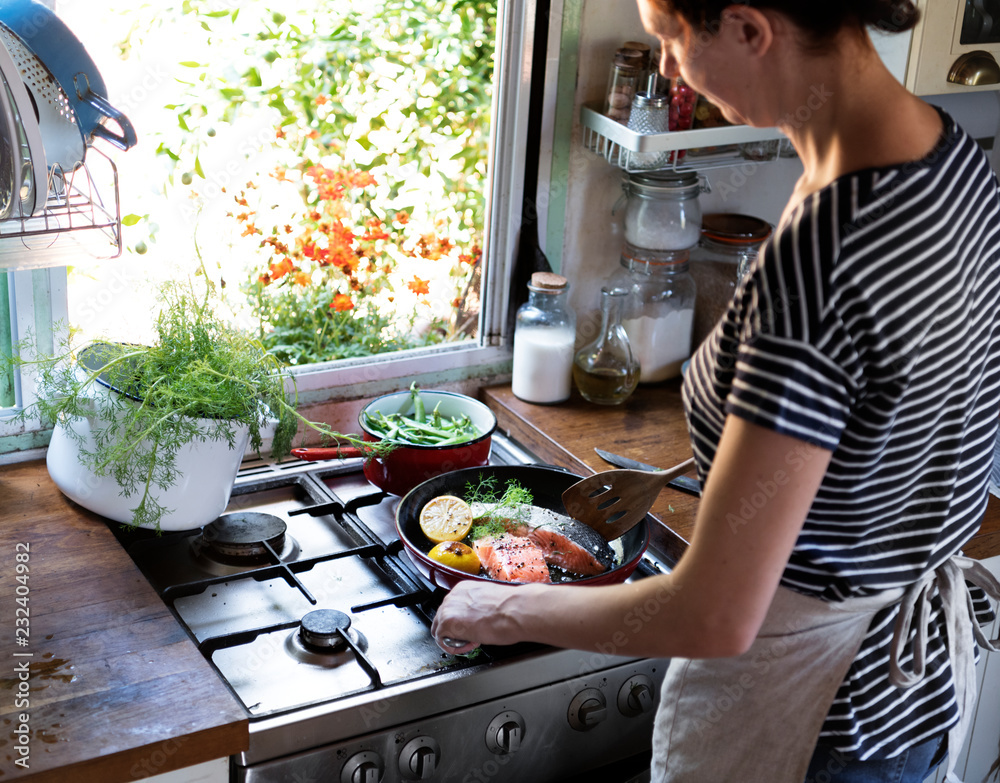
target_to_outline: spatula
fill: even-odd
[[[609,541],[618,538],[644,518],[664,486],[672,479],[690,470],[695,465],[692,458],[671,468],[660,471],[645,471],[626,469],[604,471],[587,477],[567,488],[562,495],[562,501],[568,515],[592,528]]]

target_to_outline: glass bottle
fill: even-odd
[[[528,285],[529,301],[519,308],[516,317],[513,347],[512,392],[520,399],[530,403],[549,404],[563,402],[570,397],[576,325],[575,314],[567,307],[568,283],[565,277],[547,272],[535,272]]]
[[[640,376],[640,366],[631,349],[628,336],[621,322],[624,307],[630,294],[624,289],[604,287],[601,292],[601,331],[597,339],[576,353],[573,366],[573,378],[582,396],[590,402],[606,405],[616,405],[625,401],[635,390]]]
[[[733,297],[737,285],[748,267],[756,258],[762,243],[770,236],[772,229],[769,223],[753,216],[731,213],[715,213],[703,216],[702,235],[698,246],[691,251],[690,267],[697,286],[693,340],[696,346],[706,337],[726,311]]]
[[[689,250],[658,253],[651,257],[626,241],[620,264],[628,270],[629,287],[629,301],[622,323],[628,335],[631,347],[641,366],[640,384],[654,383],[677,377],[685,360],[689,358],[692,347],[692,334],[696,293],[696,285],[689,271]]]

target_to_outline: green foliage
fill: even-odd
[[[262,0],[241,2],[238,10],[223,10],[212,0],[187,0],[136,25],[121,47],[125,53],[153,26],[174,26],[185,41],[199,41],[197,59],[184,58],[170,104],[177,126],[152,129],[158,155],[169,173],[167,191],[181,186],[196,210],[200,191],[221,183],[218,173],[206,172],[202,164],[219,142],[215,133],[225,125],[274,129],[238,145],[266,149],[266,158],[276,166],[278,183],[298,188],[298,207],[275,195],[275,182],[264,182],[272,171],[260,171],[253,181],[271,212],[265,217],[260,209],[252,218],[265,236],[276,236],[286,224],[299,228],[319,199],[306,174],[316,167],[362,169],[380,183],[366,206],[377,219],[405,210],[422,233],[441,236],[479,262],[472,248],[482,246],[496,25],[497,0],[304,0],[278,13]],[[455,292],[416,304],[373,294],[351,311],[330,312],[331,300],[318,291],[297,290],[285,281],[279,290],[260,287],[270,265],[284,260],[268,246],[264,257],[250,255],[246,283],[241,287],[260,326],[259,338],[285,362],[299,364],[396,350],[466,336],[471,322],[466,294],[477,279],[472,265],[438,269],[436,273],[454,279]],[[313,286],[330,284],[331,269],[317,276],[296,258],[297,270],[311,273]],[[398,287],[413,278],[410,270],[400,270],[392,283]]]
[[[477,483],[467,482],[464,499],[471,505],[483,506],[483,510],[476,519],[476,525],[469,534],[472,541],[485,537],[496,537],[529,520],[533,501],[533,494],[515,480],[510,480],[501,488],[497,487],[497,478],[491,475],[480,478]]]
[[[325,425],[305,420],[296,410],[285,384],[289,380],[280,362],[257,341],[221,321],[211,287],[198,291],[193,282],[167,285],[157,323],[158,340],[151,346],[96,342],[77,354],[68,338],[58,354],[28,362],[20,359],[31,342],[30,337],[17,347],[15,356],[0,355],[0,366],[12,364],[38,378],[39,398],[34,407],[47,422],[89,418],[95,446],[92,451],[81,448],[84,464],[99,476],[112,476],[125,495],[140,495],[133,513],[133,525],[155,526],[168,510],[157,502],[151,488],[167,489],[178,480],[177,454],[186,443],[224,440],[233,448],[240,428],[249,427],[252,448],[260,451],[263,430],[274,427],[272,454],[276,459],[288,454],[298,423],[304,423],[320,431],[326,438],[349,442],[370,452],[379,450],[380,444],[366,444],[356,437],[333,432]],[[84,436],[69,427],[65,432],[84,446]],[[34,408],[22,410],[21,417],[29,416]]]
[[[390,316],[371,308],[360,314],[353,311],[339,312],[331,308],[336,292],[319,285],[267,287],[259,279],[249,282],[245,288],[251,310],[259,325],[258,337],[271,353],[287,365],[294,366],[338,359],[359,357],[424,346],[435,341],[433,333],[420,338],[398,327]],[[412,324],[414,314],[410,312],[406,323]]]

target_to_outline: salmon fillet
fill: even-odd
[[[606,540],[590,527],[569,517],[540,508],[532,517],[527,537],[541,548],[546,563],[581,576],[589,576],[604,573],[614,564],[614,554]]]
[[[526,583],[531,582],[550,583],[551,579],[541,548],[525,537],[504,534],[497,537],[484,537],[475,541],[474,547],[483,567],[491,578],[501,581]]]

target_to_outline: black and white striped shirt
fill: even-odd
[[[1000,409],[1000,198],[997,181],[982,150],[943,112],[945,130],[935,150],[924,160],[846,175],[804,201],[768,242],[723,319],[695,353],[684,382],[684,400],[694,452],[703,478],[710,469],[726,415],[734,415],[832,452],[832,459],[782,578],[785,587],[833,601],[910,584],[960,550],[979,527],[987,502],[987,484]],[[888,683],[888,649],[896,613],[895,606],[878,613],[824,723],[823,736],[843,753],[862,759],[894,756],[920,741],[939,734],[958,719],[939,598],[935,597],[925,681],[904,692]],[[807,456],[792,453],[785,469],[792,472]]]

